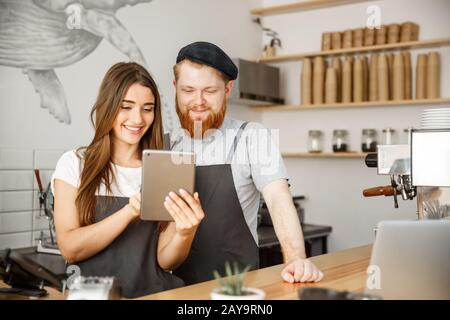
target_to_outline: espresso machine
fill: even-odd
[[[378,145],[376,153],[371,153],[366,156],[365,162],[368,167],[376,167],[379,175],[389,176],[390,181],[389,185],[370,188],[363,191],[364,197],[383,196],[392,196],[395,208],[399,208],[398,198],[405,200],[417,200],[417,216],[418,220],[429,219],[450,219],[450,128],[447,129],[411,129],[409,135],[409,143],[400,145]]]

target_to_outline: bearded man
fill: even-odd
[[[306,256],[302,230],[289,188],[287,172],[276,143],[271,132],[257,122],[244,122],[226,117],[227,101],[238,73],[237,67],[223,50],[210,42],[195,42],[184,47],[179,51],[174,68],[174,83],[176,90],[176,109],[183,131],[177,130],[171,133],[170,138],[171,149],[176,151],[195,152],[196,156],[196,178],[195,189],[199,195],[206,216],[198,227],[188,258],[173,272],[188,284],[195,283],[212,279],[214,269],[223,274],[225,262],[235,263],[255,269],[259,268],[259,257],[257,227],[257,216],[262,194],[269,210],[273,224],[283,252],[285,266],[281,273],[282,279],[287,282],[317,282],[323,278],[323,274]]]

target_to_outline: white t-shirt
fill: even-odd
[[[114,164],[113,165],[115,180],[111,185],[112,193],[108,193],[104,184],[100,184],[100,188],[95,195],[104,196],[131,197],[140,191],[141,187],[141,175],[142,167],[135,168],[125,167]],[[82,167],[82,161],[76,156],[76,150],[72,150],[63,154],[58,161],[54,172],[51,179],[51,189],[54,194],[54,179],[59,179],[79,189],[80,182],[80,178]]]
[[[289,180],[288,174],[278,146],[278,135],[274,136],[278,132],[269,130],[261,124],[254,122],[249,122],[242,134],[233,156],[230,162],[235,188],[245,219],[254,239],[258,244],[257,223],[257,215],[259,208],[261,195],[260,194],[267,185],[274,181],[281,179]],[[222,126],[211,135],[203,140],[195,141],[181,130],[175,130],[170,134],[171,145],[175,151],[196,152],[196,166],[207,166],[219,164],[225,164],[230,151],[233,147],[234,140],[238,130],[244,122],[240,120],[225,117]]]

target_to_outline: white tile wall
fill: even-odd
[[[33,191],[2,191],[0,194],[0,212],[26,211],[33,209]]]
[[[34,175],[32,170],[0,170],[0,191],[9,191],[28,190],[32,190],[35,180]]]
[[[45,189],[49,182],[54,169],[58,160],[65,150],[31,150],[9,149],[0,149],[0,250],[6,248],[15,248],[31,246],[36,244],[36,240],[40,235],[40,231],[43,230],[48,234],[48,220],[45,216],[43,211],[40,207],[37,193],[38,186],[33,169],[39,169],[42,183]]]
[[[34,167],[35,169],[46,170],[53,170],[56,166],[58,160],[64,152],[65,151],[57,150],[36,150],[34,153]]]
[[[11,169],[15,170],[20,169],[33,169],[33,150],[8,149],[0,149],[0,169]]]
[[[0,214],[0,233],[10,233],[19,232],[32,231],[33,220],[31,211],[27,212],[22,212],[4,213]]]
[[[3,250],[7,248],[14,248],[29,247],[32,243],[32,232],[21,232],[23,233],[1,234],[0,235],[0,250]]]

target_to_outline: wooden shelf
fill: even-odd
[[[355,3],[373,1],[371,0],[306,0],[300,2],[289,4],[258,8],[251,10],[251,14],[256,15],[263,16],[288,13],[294,12],[310,10],[342,5],[354,4]]]
[[[297,54],[282,55],[271,57],[263,57],[256,60],[256,62],[267,63],[273,62],[296,61],[301,60],[305,58],[313,58],[319,56],[334,56],[343,54],[367,52],[386,51],[401,49],[426,48],[448,46],[450,45],[450,38],[441,38],[439,39],[423,40],[380,45],[352,48],[332,50],[320,51]]]
[[[356,152],[339,152],[335,153],[327,152],[318,153],[298,152],[284,152],[283,151],[282,156],[286,158],[364,158],[367,154],[368,153]]]
[[[443,105],[450,104],[450,98],[439,98],[435,99],[424,99],[406,100],[386,101],[364,102],[341,103],[327,104],[303,105],[281,105],[259,106],[250,106],[251,110],[260,111],[296,111],[311,110],[330,109],[353,108],[385,107],[390,106],[402,106],[425,105]]]

